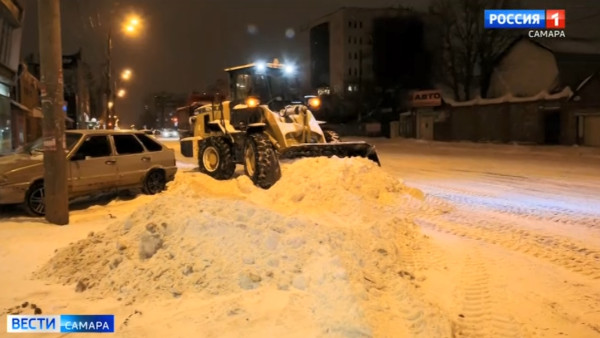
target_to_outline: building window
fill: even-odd
[[[358,76],[358,69],[356,68],[354,68],[354,75],[357,76]]]
[[[357,28],[357,23],[355,20],[354,24],[354,28]]]
[[[355,52],[354,55],[354,59],[357,60],[358,60],[358,53]]]
[[[7,64],[9,63],[11,46],[12,40],[12,34],[13,28],[7,21],[2,18],[0,21],[0,62]]]
[[[361,20],[359,23],[359,28],[361,28],[362,30],[363,25]]]
[[[348,75],[351,76],[352,74],[352,68],[349,68],[348,71]]]
[[[348,39],[348,43],[351,44],[352,42],[352,37],[349,37]]]
[[[348,23],[348,27],[351,28],[352,28],[352,21],[349,21]]]
[[[362,38],[359,38],[359,45],[362,45]]]
[[[355,36],[353,40],[354,44],[357,44],[357,39]]]
[[[350,51],[349,56],[350,61],[352,58],[352,54]]]

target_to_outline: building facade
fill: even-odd
[[[311,86],[315,89],[321,89],[321,94],[331,92],[342,95],[355,93],[362,87],[370,85],[381,85],[376,67],[393,68],[401,74],[413,72],[415,78],[423,78],[432,83],[433,71],[439,61],[436,57],[429,57],[441,48],[441,38],[435,22],[427,13],[416,12],[406,8],[342,8],[315,21],[310,25]],[[396,31],[391,34],[381,34],[381,27],[388,27]],[[410,79],[403,79],[404,85],[412,86]],[[419,52],[426,52],[428,57],[416,57]],[[408,37],[412,33],[420,35]],[[405,28],[398,32],[400,26]],[[419,27],[415,27],[415,21]]]
[[[158,92],[147,95],[144,100],[144,110],[140,122],[141,126],[149,129],[178,128],[178,121],[177,112],[178,108],[185,106],[188,101],[188,97],[186,94],[182,94],[166,92]]]
[[[8,152],[16,147],[19,140],[19,132],[15,133],[18,120],[22,120],[21,115],[21,110],[13,99],[15,88],[20,56],[22,27],[24,12],[23,8],[17,0],[0,0],[0,153]]]
[[[387,8],[370,9],[364,8],[342,8],[332,13],[324,16],[312,23],[310,31],[311,81],[312,87],[341,94],[356,91],[360,82],[372,81],[374,77],[373,70],[372,34],[373,22],[374,18],[396,15],[406,10]]]
[[[85,129],[92,116],[100,116],[97,112],[92,111],[92,107],[96,107],[92,103],[93,95],[97,93],[92,92],[92,77],[89,65],[83,60],[81,50],[76,53],[67,55],[63,55],[63,74],[64,96],[64,104],[63,108],[66,114],[67,128],[80,128]],[[25,59],[30,72],[39,79],[41,70],[39,61],[35,55],[30,55]]]

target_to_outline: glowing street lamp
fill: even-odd
[[[141,22],[140,18],[136,15],[131,15],[123,24],[123,28],[125,33],[129,35],[133,35],[137,33],[138,32],[138,28],[141,26]]]
[[[117,94],[117,95],[119,98],[123,98],[125,96],[126,92],[124,89],[120,89]]]
[[[129,69],[126,69],[122,72],[121,77],[122,79],[126,81],[131,79],[132,73],[133,72]]]
[[[113,101],[109,101],[108,104],[108,108],[111,109],[112,109],[112,108],[114,104],[114,102]]]

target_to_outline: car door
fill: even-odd
[[[173,151],[170,149],[164,146],[152,138],[140,133],[135,133],[136,137],[139,139],[146,149],[146,155],[151,159],[148,161],[149,167],[157,167],[164,168],[173,167],[176,165]]]
[[[115,188],[117,183],[117,171],[116,162],[111,144],[107,135],[88,135],[79,147],[73,154],[70,159],[70,167],[72,178],[71,184],[73,193],[78,194],[107,190]]]
[[[112,136],[115,147],[119,185],[120,187],[135,186],[140,185],[144,178],[147,171],[150,167],[151,157],[145,150],[143,146],[137,138],[132,134],[113,134]]]

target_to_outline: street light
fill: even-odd
[[[129,69],[125,69],[121,74],[121,78],[126,81],[130,80],[132,75],[132,71]]]
[[[125,96],[126,92],[124,89],[120,89],[117,94],[117,95],[119,98],[123,98]]]
[[[134,35],[138,32],[138,28],[141,26],[141,22],[140,18],[136,15],[130,15],[123,24],[123,31],[128,35]]]
[[[107,116],[110,115],[114,115],[114,108],[116,99],[115,95],[121,98],[125,96],[125,90],[120,90],[117,94],[117,83],[111,79],[113,75],[112,60],[112,28],[109,27],[107,39],[107,60],[106,83],[106,95],[107,108],[103,114],[104,118],[103,121],[108,121]],[[143,24],[143,23],[139,16],[135,15],[130,15],[122,24],[124,34],[130,36],[136,36]],[[132,74],[131,70],[127,70],[120,76],[124,80],[128,80],[131,78]],[[107,125],[110,127],[114,126],[114,122]],[[108,102],[113,102],[109,106]]]

